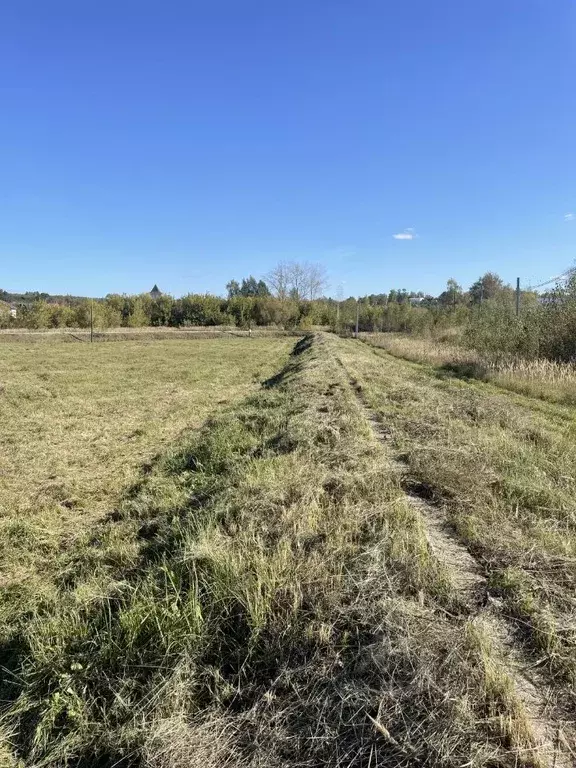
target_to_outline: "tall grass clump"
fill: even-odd
[[[400,334],[363,334],[362,338],[376,348],[380,348],[395,356],[414,362],[433,366],[445,373],[465,378],[473,378],[489,382],[512,391],[550,401],[570,405],[576,404],[576,365],[572,362],[565,362],[536,357],[525,357],[492,347],[493,337],[479,344],[481,351],[474,347]],[[471,334],[467,333],[466,337],[470,343]]]

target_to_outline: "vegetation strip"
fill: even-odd
[[[576,627],[573,592],[576,575],[576,479],[574,475],[576,415],[574,409],[511,394],[482,383],[451,378],[436,369],[398,361],[378,349],[375,356],[368,352],[354,356],[354,364],[361,370],[366,394],[373,408],[392,425],[395,447],[407,462],[410,477],[442,505],[456,531],[490,575],[491,588],[502,597],[518,628],[518,637],[533,650],[536,659],[556,680],[573,683],[576,679]],[[571,686],[563,692],[573,710],[576,702]]]
[[[446,519],[438,509],[414,492],[406,494],[409,501],[421,514],[426,531],[426,535],[431,551],[448,568],[456,590],[477,618],[481,619],[494,649],[502,659],[502,675],[509,678],[513,684],[515,694],[523,706],[534,737],[534,758],[544,766],[571,766],[576,754],[571,748],[563,732],[563,724],[552,720],[547,712],[549,704],[546,695],[540,692],[529,677],[529,664],[526,659],[522,659],[515,648],[508,628],[499,611],[494,609],[495,601],[489,596],[487,579],[482,575],[480,566],[467,550],[451,532]],[[355,392],[376,439],[386,444],[388,433],[384,431],[375,413],[366,403],[362,395],[362,388],[355,379],[348,374],[351,386]],[[479,603],[479,587],[487,599]],[[347,370],[339,357],[340,365]]]
[[[517,393],[555,403],[572,406],[576,404],[576,367],[573,360],[563,362],[543,358],[529,359],[484,352],[431,339],[393,333],[367,333],[361,335],[362,340],[397,357],[414,362],[432,366],[445,376],[456,376],[466,380],[477,379]]]

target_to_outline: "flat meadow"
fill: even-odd
[[[59,343],[3,343],[0,348],[0,583],[5,590],[0,612],[5,627],[11,623],[11,616],[34,603],[36,598],[52,589],[52,577],[59,569],[59,557],[65,549],[73,546],[76,537],[113,509],[120,496],[140,478],[154,458],[183,432],[199,427],[210,416],[249,394],[282,365],[293,343],[291,339],[219,338],[186,340],[126,341],[105,344]]]
[[[105,344],[17,344],[1,346],[1,431],[0,766],[10,768],[244,768],[322,766],[348,768],[428,766],[436,768],[571,768],[576,751],[574,682],[576,678],[573,584],[575,572],[573,410],[394,357],[376,346],[313,332],[302,338],[129,341]]]

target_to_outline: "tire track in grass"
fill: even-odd
[[[490,596],[486,577],[482,567],[455,535],[441,509],[427,500],[425,490],[416,484],[408,484],[405,491],[406,498],[422,519],[428,545],[434,556],[448,569],[456,593],[469,612],[467,619],[478,620],[500,659],[500,672],[511,681],[516,698],[520,701],[530,728],[534,746],[531,754],[516,752],[517,765],[533,765],[545,768],[574,768],[576,764],[576,739],[566,723],[550,714],[550,697],[545,692],[545,685],[530,678],[528,671],[530,667],[514,640],[507,620],[500,614],[499,603]],[[342,367],[375,439],[385,447],[391,467],[400,473],[405,471],[400,461],[392,456],[386,445],[391,435],[364,399],[361,388],[339,357],[335,356],[337,363]]]

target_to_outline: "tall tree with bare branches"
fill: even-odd
[[[277,297],[283,300],[287,298],[298,300],[306,299],[313,300],[320,297],[328,285],[327,273],[324,265],[305,262],[280,262],[266,277],[267,283],[271,286]]]

